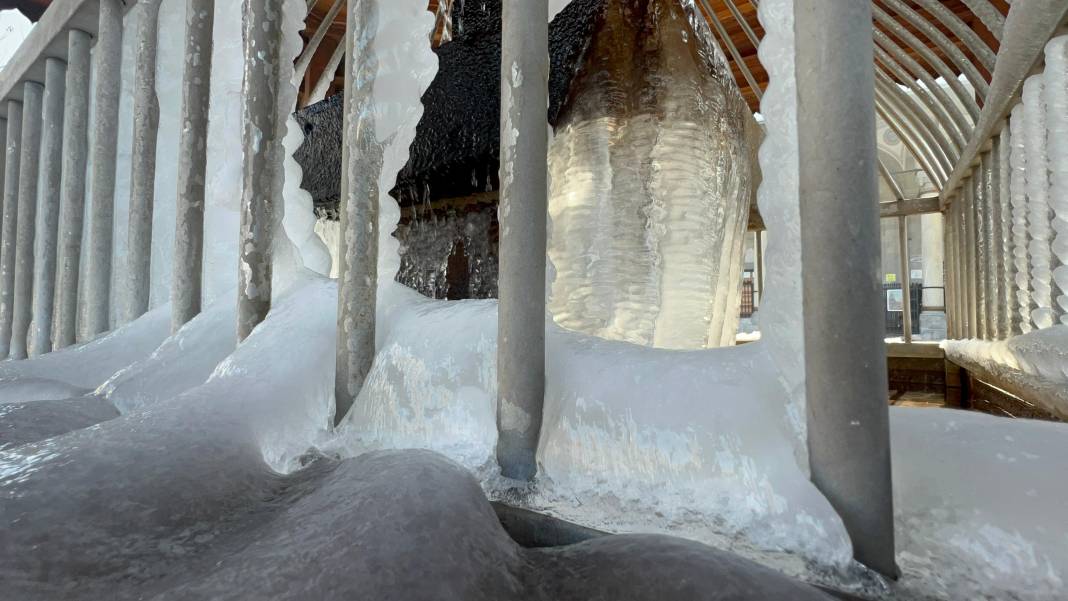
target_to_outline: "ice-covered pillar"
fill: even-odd
[[[1027,224],[1028,230],[1032,302],[1034,306],[1031,316],[1032,324],[1039,329],[1054,325],[1052,277],[1051,216],[1049,197],[1049,183],[1045,108],[1043,100],[1044,75],[1035,75],[1026,80],[1023,91],[1024,117],[1024,132],[1027,155],[1026,185],[1029,210]]]
[[[1050,181],[1051,185],[1049,196],[1053,213],[1052,227],[1053,231],[1052,251],[1056,266],[1053,275],[1053,304],[1055,322],[1068,325],[1068,36],[1060,36],[1049,42],[1046,48],[1046,81],[1045,98],[1048,140]]]
[[[243,4],[244,70],[242,87],[243,105],[243,171],[241,208],[237,338],[243,341],[266,316],[271,307],[272,277],[273,212],[281,164],[278,105],[281,82],[281,41],[283,0],[245,0]]]
[[[1010,122],[1011,142],[1010,162],[1011,166],[1010,186],[1012,221],[1012,240],[1015,280],[1016,312],[1011,319],[1013,334],[1024,334],[1031,331],[1031,313],[1032,305],[1030,289],[1030,270],[1027,245],[1028,240],[1027,219],[1028,212],[1026,183],[1027,161],[1024,121],[1024,110],[1022,104],[1013,109]]]
[[[2,221],[0,221],[0,360],[8,356],[10,342],[13,311],[16,234],[20,172],[22,128],[22,103],[10,99],[7,103],[7,118],[5,138],[5,144]]]
[[[975,236],[975,280],[976,326],[973,337],[980,339],[987,339],[988,318],[987,313],[988,302],[987,295],[987,275],[988,247],[989,241],[986,237],[985,225],[988,219],[987,207],[988,203],[987,174],[988,161],[984,152],[979,158],[981,163],[974,170],[973,180],[974,184],[973,205]]]
[[[37,204],[38,210],[34,250],[33,275],[31,286],[32,301],[27,339],[27,355],[36,356],[50,352],[52,348],[51,338],[54,301],[63,154],[63,139],[66,73],[67,67],[64,61],[53,58],[46,59],[39,183]]]
[[[984,178],[983,184],[984,194],[984,206],[983,233],[985,256],[984,274],[985,324],[984,337],[989,340],[997,340],[1000,327],[998,298],[999,290],[998,266],[1001,245],[996,226],[999,218],[999,209],[998,198],[1000,190],[999,175],[996,162],[999,143],[999,138],[995,136],[992,150],[984,154],[982,159]]]
[[[953,307],[953,288],[951,284],[953,276],[953,260],[951,234],[949,226],[949,213],[942,213],[944,225],[940,241],[943,251],[944,262],[943,272],[944,284],[943,295],[946,319],[946,336],[950,339],[955,338],[955,315]]]
[[[536,474],[536,452],[541,427],[545,384],[545,288],[548,196],[547,175],[548,128],[546,108],[548,104],[548,0],[505,0],[502,9],[501,118],[499,283],[497,459],[506,477],[528,481]]]
[[[911,269],[908,242],[907,216],[898,216],[899,248],[903,305],[902,309],[903,341],[911,344],[913,334],[912,330],[911,297]]]
[[[125,305],[121,314],[123,323],[135,320],[148,311],[151,285],[151,249],[157,142],[159,119],[159,103],[156,88],[156,64],[158,45],[158,17],[161,0],[140,0],[137,5],[141,11],[135,46],[135,71],[133,91],[133,140],[131,148],[131,189],[129,203],[129,212]]]
[[[964,244],[965,279],[964,286],[966,317],[966,334],[968,338],[979,338],[979,327],[978,279],[977,268],[978,264],[977,241],[978,222],[977,207],[977,188],[980,177],[977,168],[965,184],[965,189],[961,199],[963,200]]]
[[[63,153],[57,266],[56,270],[55,319],[52,336],[54,349],[62,349],[76,342],[76,328],[79,276],[84,222],[88,137],[90,78],[90,35],[83,31],[71,30],[68,37],[68,60],[64,114]]]
[[[379,182],[384,160],[384,146],[379,142],[375,128],[374,87],[377,62],[371,42],[378,9],[375,2],[350,0],[347,15],[344,105],[343,159],[340,211],[340,254],[335,390],[335,424],[339,423],[349,411],[369,372],[374,359],[377,288]]]
[[[1011,171],[1009,155],[1012,146],[1007,121],[997,139],[996,152],[996,167],[998,174],[997,220],[995,230],[998,254],[998,339],[1006,339],[1014,335],[1012,324],[1012,317],[1015,312],[1015,304],[1014,283],[1015,277],[1012,252],[1012,237],[1011,189],[1010,185]]]
[[[186,31],[182,93],[182,107],[176,206],[176,228],[171,297],[172,305],[172,330],[176,331],[201,311],[207,142],[215,1],[211,0],[190,0],[186,12]]]
[[[839,513],[852,540],[855,559],[884,574],[896,577],[892,491],[883,295],[880,279],[880,229],[876,172],[877,167],[871,3],[834,0],[794,0],[795,60],[798,112],[806,118],[798,120],[800,215],[808,442],[812,480]],[[841,304],[826,283],[834,281],[854,283],[851,303]]]
[[[27,357],[27,337],[32,308],[33,260],[37,197],[42,129],[42,105],[44,86],[35,82],[25,82],[23,94],[23,117],[18,202],[15,238],[14,290],[10,344],[8,358],[22,359]]]
[[[96,41],[93,51],[94,68],[93,81],[94,112],[93,117],[93,161],[90,182],[91,211],[89,218],[89,229],[85,303],[80,335],[81,339],[89,339],[109,329],[114,205],[121,68],[123,12],[121,0],[100,0]]]

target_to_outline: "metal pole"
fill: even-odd
[[[158,45],[158,20],[160,0],[141,0],[138,4],[142,11],[137,31],[133,118],[133,140],[131,154],[131,190],[129,204],[129,223],[125,301],[125,307],[122,318],[123,324],[134,320],[148,311],[151,285],[151,249],[157,142],[159,118],[159,106],[156,88],[156,64]]]
[[[346,53],[344,102],[343,165],[341,192],[340,257],[335,395],[335,424],[339,424],[349,411],[371,368],[375,352],[378,244],[379,178],[383,166],[384,149],[376,136],[373,97],[377,58],[362,47],[371,37],[368,31],[377,20],[377,6],[372,2],[350,0],[347,13]]]
[[[503,6],[501,121],[499,281],[497,458],[505,477],[529,481],[536,473],[536,453],[542,420],[545,380],[545,302],[548,129],[545,110],[548,100],[548,9],[546,0],[508,0]]]
[[[903,325],[903,339],[905,343],[911,343],[913,338],[911,307],[911,278],[910,261],[908,245],[907,216],[898,216],[900,262],[902,275],[903,307],[902,319]]]
[[[28,356],[36,356],[50,352],[52,348],[51,336],[54,303],[63,152],[66,62],[49,57],[46,61],[45,87],[43,105],[43,127],[40,160],[40,171],[37,204],[38,210],[36,234],[34,238],[34,251],[31,316],[27,345]]]
[[[68,39],[68,61],[64,115],[63,161],[62,172],[56,290],[55,321],[53,329],[53,344],[56,349],[62,349],[75,343],[80,261],[85,212],[85,197],[88,144],[90,61],[91,36],[83,31],[71,30]]]
[[[266,316],[271,307],[272,281],[273,207],[278,193],[281,165],[279,121],[279,91],[281,84],[281,58],[282,0],[243,0],[244,53],[243,98],[243,139],[244,153],[241,207],[240,252],[237,337],[243,341]]]
[[[3,197],[3,217],[0,223],[0,358],[6,358],[9,353],[13,312],[16,235],[20,173],[22,129],[22,104],[16,101],[8,100],[7,105],[7,125],[5,137],[5,159]]]
[[[883,323],[883,294],[878,275],[880,260],[880,231],[876,169],[877,164],[871,3],[834,0],[794,1],[797,101],[806,116],[798,121],[800,208],[808,443],[812,479],[839,514],[852,540],[855,559],[884,575],[896,576],[889,426],[887,362]],[[834,303],[825,282],[850,281],[856,285],[850,304]]]
[[[33,260],[37,197],[42,129],[42,100],[45,87],[35,82],[25,82],[24,89],[23,122],[20,167],[15,258],[14,289],[11,342],[8,357],[12,359],[23,359],[27,357],[26,340],[32,315]]]
[[[189,0],[186,16],[185,62],[182,91],[183,95],[176,204],[176,228],[171,297],[172,305],[172,331],[176,331],[201,312],[206,168],[214,14],[215,0]]]
[[[94,71],[93,164],[90,179],[91,210],[89,220],[88,262],[84,314],[82,318],[82,339],[90,339],[108,330],[110,326],[110,306],[114,203],[121,67],[123,10],[120,0],[100,0],[98,28],[93,55],[95,67]]]

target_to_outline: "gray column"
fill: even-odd
[[[808,442],[812,479],[840,515],[853,543],[856,560],[886,575],[896,576],[893,512],[883,295],[879,276],[880,252],[873,58],[871,3],[834,0],[808,0],[794,3],[797,99],[804,118],[798,122],[800,209]],[[849,304],[837,303],[827,281],[851,282],[854,286]]]
[[[968,261],[966,223],[965,215],[967,210],[966,199],[969,182],[965,179],[954,203],[956,222],[956,234],[958,262],[959,268],[957,275],[957,300],[961,326],[960,333],[960,339],[971,338],[971,324],[968,303],[970,293],[968,287]]]
[[[341,190],[340,256],[336,370],[335,383],[335,424],[339,423],[349,411],[371,368],[375,352],[375,335],[378,246],[379,177],[383,166],[384,148],[379,144],[375,129],[373,97],[377,58],[368,49],[369,31],[377,20],[377,3],[351,0],[348,4],[345,67],[343,168]]]
[[[138,27],[135,53],[136,59],[134,87],[133,140],[131,151],[131,191],[129,203],[129,232],[128,236],[125,305],[122,319],[124,323],[135,320],[148,311],[151,282],[151,249],[159,107],[156,85],[156,64],[158,44],[158,19],[160,0],[142,0],[137,4],[142,13]]]
[[[91,211],[89,222],[88,264],[82,338],[88,339],[107,331],[111,325],[109,316],[111,288],[113,228],[119,100],[121,88],[122,28],[123,10],[120,0],[100,0],[98,31],[93,52],[94,68],[93,163],[90,183]]]
[[[958,319],[955,303],[955,274],[956,266],[954,241],[952,223],[952,210],[947,210],[943,215],[944,279],[944,298],[947,321],[947,338],[952,339],[958,338],[957,317]]]
[[[80,260],[84,219],[88,137],[90,62],[90,34],[75,30],[69,33],[64,126],[61,196],[61,211],[59,223],[58,258],[56,278],[55,322],[53,326],[53,345],[58,350],[75,343]]]
[[[57,258],[57,249],[63,155],[63,139],[66,69],[66,62],[49,57],[46,61],[46,79],[44,95],[39,185],[37,204],[37,225],[34,240],[34,252],[31,317],[27,343],[28,356],[34,357],[52,351],[51,338]]]
[[[502,76],[501,112],[499,286],[497,458],[504,476],[521,480],[530,480],[536,473],[536,451],[541,428],[545,382],[545,302],[548,128],[546,110],[548,95],[548,12],[546,0],[513,0],[503,3]]]
[[[898,223],[900,263],[902,275],[901,279],[903,295],[903,312],[902,316],[903,326],[903,341],[911,344],[913,335],[912,330],[911,299],[911,279],[910,258],[908,244],[907,216],[898,216]]]
[[[271,305],[273,222],[273,206],[279,190],[281,163],[279,121],[279,96],[281,61],[282,0],[245,0],[243,4],[244,58],[243,99],[243,142],[244,150],[241,210],[238,322],[238,338],[243,341],[266,316]]]
[[[22,126],[22,103],[9,100],[7,104],[7,125],[5,137],[5,158],[3,196],[3,215],[0,224],[0,359],[7,357],[9,353],[13,314],[16,232],[20,175]]]
[[[8,357],[14,359],[23,359],[27,357],[27,336],[31,319],[33,278],[34,240],[36,225],[36,210],[42,130],[42,105],[44,86],[35,82],[25,82],[24,88],[23,121],[17,217],[13,308],[11,341]]]
[[[190,0],[187,8],[186,23],[185,59],[178,173],[178,190],[176,204],[176,230],[171,298],[172,304],[172,330],[176,331],[201,312],[206,168],[214,14],[215,0]]]

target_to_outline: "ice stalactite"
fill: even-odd
[[[1032,308],[1030,270],[1028,258],[1028,228],[1027,219],[1028,215],[1027,176],[1027,146],[1025,134],[1023,105],[1018,105],[1012,112],[1010,123],[1011,145],[1010,161],[1012,170],[1010,179],[1013,251],[1016,278],[1015,282],[1017,303],[1021,333],[1026,333],[1032,330],[1031,312]]]
[[[1026,184],[1028,208],[1028,221],[1027,226],[1029,237],[1028,249],[1030,260],[1031,296],[1034,307],[1030,316],[1034,326],[1041,329],[1053,325],[1050,231],[1051,219],[1049,199],[1049,184],[1045,108],[1043,97],[1044,78],[1041,74],[1029,77],[1024,86],[1023,97],[1024,133],[1027,155]]]
[[[1054,215],[1052,225],[1054,236],[1052,250],[1055,261],[1053,275],[1053,300],[1056,317],[1061,324],[1068,325],[1068,36],[1060,36],[1052,40],[1046,47],[1046,78],[1045,97],[1048,138],[1050,181],[1051,185],[1049,198]]]
[[[693,349],[730,345],[737,327],[742,242],[748,215],[750,172],[745,126],[750,114],[703,19],[695,19],[693,5],[672,0],[618,0],[605,3],[600,29],[595,31],[556,128],[550,151],[550,258],[556,273],[548,304],[556,322],[571,330],[660,348]]]

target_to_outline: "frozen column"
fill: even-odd
[[[883,325],[884,310],[879,276],[880,234],[877,195],[872,19],[871,3],[834,0],[794,1],[797,103],[805,109],[805,118],[798,121],[800,208],[808,442],[812,479],[838,512],[852,540],[855,559],[884,574],[896,576],[886,361]],[[851,303],[840,304],[826,282],[855,282]]]
[[[499,210],[500,232],[498,363],[498,429],[497,458],[504,476],[522,480],[530,480],[536,473],[536,453],[541,425],[544,395],[545,331],[546,218],[548,207],[547,169],[548,133],[546,114],[548,103],[548,0],[506,0],[503,4],[502,20],[500,202]]]
[[[131,191],[129,203],[129,224],[125,302],[123,322],[133,321],[148,310],[151,279],[151,250],[157,138],[159,119],[159,104],[156,89],[156,63],[158,43],[158,20],[160,0],[141,0],[137,5],[142,12],[138,26],[135,50],[136,60],[134,86],[133,140],[131,152]]]
[[[91,213],[89,219],[88,261],[85,303],[81,338],[89,339],[108,330],[111,286],[114,201],[121,66],[122,26],[123,10],[119,0],[100,0],[98,28],[93,56],[95,66],[93,80],[95,104],[93,122],[93,162],[90,180]]]
[[[22,359],[27,357],[26,337],[28,333],[32,307],[33,259],[37,196],[42,128],[42,103],[44,87],[37,82],[25,82],[24,89],[23,120],[15,249],[14,291],[11,340],[8,358]]]
[[[1056,265],[1053,275],[1053,302],[1055,322],[1068,325],[1068,35],[1054,38],[1046,47],[1046,78],[1045,99],[1048,136],[1049,166],[1051,184],[1050,199],[1054,216],[1052,224],[1053,234],[1052,250]]]
[[[64,116],[63,154],[57,267],[56,271],[55,320],[53,327],[53,345],[57,350],[75,343],[80,260],[84,219],[88,137],[90,64],[90,35],[83,31],[73,30],[68,35],[68,59]]]
[[[200,312],[201,308],[207,142],[210,99],[211,61],[213,44],[214,0],[190,0],[186,14],[186,38],[185,43],[181,129],[179,147],[178,184],[175,244],[171,298],[172,304],[172,330],[176,331]]]
[[[243,341],[265,317],[271,307],[273,216],[281,166],[278,99],[281,82],[281,37],[283,0],[245,0],[243,5],[244,54],[243,99],[243,142],[244,152],[241,209],[237,337]]]
[[[22,129],[22,103],[9,100],[7,104],[7,118],[5,138],[4,178],[3,191],[3,215],[0,224],[0,359],[8,357],[10,342],[13,310],[16,238]]]
[[[988,241],[986,237],[985,225],[988,218],[987,205],[988,199],[987,178],[987,169],[988,163],[985,153],[979,157],[981,163],[974,169],[973,176],[974,185],[973,206],[973,212],[975,216],[975,281],[976,323],[975,338],[986,339],[989,320],[987,314],[988,292],[987,281]]]
[[[46,61],[42,139],[41,144],[39,185],[37,204],[38,209],[36,235],[34,239],[34,251],[31,318],[27,343],[28,356],[37,356],[52,350],[51,338],[54,300],[63,156],[63,127],[65,98],[66,62],[49,57]]]
[[[375,126],[374,88],[377,64],[373,43],[378,11],[377,2],[350,0],[347,15],[345,78],[343,150],[340,213],[340,257],[335,395],[335,425],[344,418],[363,385],[374,359],[377,286],[379,182],[384,160],[384,146],[378,139]]]
[[[1010,123],[1011,141],[1010,163],[1011,167],[1010,184],[1012,223],[1012,241],[1015,278],[1016,312],[1011,318],[1013,334],[1024,334],[1032,331],[1031,320],[1030,266],[1028,261],[1027,198],[1026,182],[1027,156],[1024,122],[1024,109],[1021,103],[1012,112]]]
[[[975,169],[965,184],[965,190],[962,198],[964,202],[964,224],[965,228],[964,237],[965,244],[964,250],[966,273],[965,292],[967,328],[968,338],[980,338],[978,290],[978,254],[977,250],[978,238],[978,223],[977,200],[980,177],[979,169]]]
[[[1034,75],[1025,82],[1023,93],[1024,117],[1024,135],[1027,154],[1026,184],[1028,208],[1027,228],[1028,232],[1028,251],[1030,260],[1031,291],[1033,307],[1031,318],[1032,324],[1039,329],[1050,327],[1054,321],[1052,306],[1052,283],[1051,216],[1049,200],[1049,179],[1047,165],[1045,110],[1042,94],[1044,84],[1043,75]]]
[[[997,239],[996,244],[1000,245],[998,272],[999,281],[998,294],[999,326],[999,339],[1006,339],[1019,333],[1013,328],[1013,316],[1017,315],[1015,289],[1015,268],[1013,258],[1012,234],[1011,173],[1010,156],[1012,144],[1007,121],[1003,126],[996,145],[999,193],[998,198],[998,221],[995,229]]]

